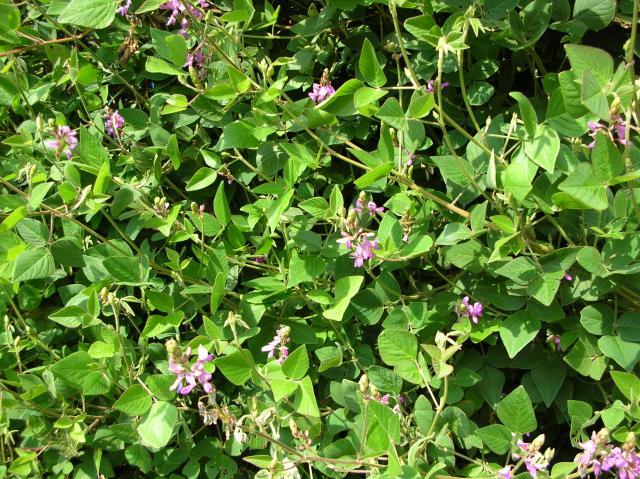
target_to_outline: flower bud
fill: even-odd
[[[627,451],[634,449],[636,444],[636,437],[634,432],[631,431],[627,433],[627,434],[625,442],[623,445],[623,449]]]
[[[545,435],[541,434],[534,439],[531,444],[531,450],[535,452],[539,451],[542,447],[544,445],[545,439]]]
[[[49,118],[47,123],[49,127],[53,128],[54,126],[55,128],[56,123],[55,119],[51,118]]]
[[[604,428],[602,428],[598,433],[595,440],[596,444],[605,444],[608,442],[609,438],[609,433],[608,429]]]
[[[367,375],[363,374],[359,380],[359,384],[360,390],[363,394],[367,392],[369,388],[369,380]]]
[[[291,431],[292,435],[296,436],[298,433],[299,432],[298,427],[294,419],[292,418],[290,418],[289,423],[289,427]]]
[[[198,206],[196,202],[191,202],[190,207],[191,210],[193,214],[198,214]]]

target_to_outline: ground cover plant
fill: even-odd
[[[636,75],[638,0],[332,0],[271,2],[255,0],[0,0],[0,478],[344,478],[517,478],[640,477],[640,458],[637,453],[640,341],[640,152],[637,140],[639,106]]]

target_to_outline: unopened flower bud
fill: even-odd
[[[549,448],[545,450],[544,457],[547,463],[551,462],[551,461],[555,455],[555,449],[553,448]]]
[[[608,429],[604,428],[602,428],[598,433],[595,440],[596,444],[605,444],[608,442],[609,438],[609,433]]]
[[[625,442],[623,445],[623,449],[627,451],[634,449],[636,444],[636,436],[634,432],[631,431],[627,433],[627,434]]]
[[[367,375],[363,374],[360,379],[359,382],[359,386],[360,390],[362,393],[366,393],[368,391],[369,387],[369,380]]]
[[[289,427],[291,431],[292,435],[296,436],[298,434],[299,430],[297,425],[294,419],[292,418],[290,418],[289,423]]]
[[[531,449],[534,451],[539,451],[542,447],[544,445],[545,439],[545,435],[541,434],[534,439],[531,444]]]
[[[49,118],[47,123],[49,127],[53,128],[54,126],[55,128],[56,123],[55,119],[51,118]]]
[[[191,201],[190,208],[193,214],[198,214],[198,207],[197,203]]]

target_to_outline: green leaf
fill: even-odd
[[[601,180],[607,182],[623,172],[624,164],[621,153],[608,136],[602,132],[598,132],[596,136],[595,145],[591,153],[592,163],[596,173]]]
[[[541,327],[540,323],[529,311],[519,311],[509,316],[502,324],[500,328],[500,336],[506,350],[510,358],[514,358],[521,350],[535,338]]]
[[[538,170],[536,164],[530,160],[524,155],[515,155],[508,167],[504,170],[502,181],[504,189],[515,197],[518,201],[522,202],[533,189],[533,181]]]
[[[84,267],[85,265],[82,249],[80,245],[80,240],[73,238],[63,238],[54,242],[51,246],[50,250],[56,263],[64,266],[79,267]]]
[[[530,137],[534,137],[536,134],[538,120],[536,112],[532,104],[526,96],[519,92],[511,92],[509,95],[517,101],[520,109],[520,115],[524,123],[526,131]]]
[[[594,170],[592,165],[587,163],[580,163],[571,174],[559,185],[559,189],[570,195],[577,203],[580,209],[593,209],[601,211],[607,208],[608,204],[606,192],[606,185],[598,177]]]
[[[166,0],[144,0],[144,1],[136,11],[135,13],[138,14],[144,13],[158,9],[162,4],[166,2]]]
[[[216,218],[220,222],[222,226],[226,226],[231,220],[231,212],[226,198],[225,191],[225,182],[220,182],[214,198],[213,208]]]
[[[188,49],[186,41],[182,35],[176,34],[171,34],[165,31],[152,28],[151,31],[151,35],[154,47],[160,57],[172,63],[177,67],[181,69],[186,62],[187,58]]]
[[[299,203],[299,207],[305,211],[306,211],[316,218],[326,218],[329,211],[330,206],[326,199],[322,197],[315,197],[303,201]]]
[[[206,167],[202,167],[197,170],[188,182],[185,188],[187,192],[188,191],[195,191],[206,188],[215,182],[218,176],[216,171],[210,168]]]
[[[49,319],[68,328],[75,328],[81,325],[85,314],[89,314],[84,309],[76,305],[69,305],[49,315]]]
[[[297,251],[293,250],[289,266],[289,271],[287,283],[287,287],[291,287],[306,281],[313,281],[319,277],[325,270],[326,265],[324,260],[318,256],[304,255],[299,255]]]
[[[173,405],[163,401],[159,401],[154,404],[138,426],[138,431],[142,444],[156,450],[160,449],[167,445],[172,437],[174,428],[177,424],[178,416],[178,409]]]
[[[32,190],[27,206],[28,209],[32,211],[37,209],[42,203],[54,183],[52,182],[47,182],[36,185]],[[2,231],[2,227],[0,225],[0,231]]]
[[[357,294],[364,279],[362,276],[347,276],[337,280],[334,287],[335,295],[332,306],[323,312],[323,316],[328,319],[336,321],[342,321],[345,312],[349,305],[351,299]]]
[[[219,357],[214,360],[215,365],[219,368],[223,375],[232,383],[239,386],[244,384],[251,376],[251,372],[256,367],[250,352],[247,350],[240,350],[225,356]]]
[[[286,358],[282,365],[282,370],[286,376],[292,379],[297,380],[301,379],[306,373],[309,367],[309,362],[307,350],[305,345],[298,347],[298,348]]]
[[[491,425],[483,427],[477,430],[477,434],[485,445],[492,451],[498,454],[502,455],[509,451],[513,440],[510,430],[506,427],[500,424],[491,424]]]
[[[607,305],[601,304],[596,304],[594,305],[590,305],[582,309],[580,313],[580,323],[585,330],[590,333],[597,336],[610,335],[613,333],[613,329],[614,315],[612,310]]]
[[[92,371],[91,366],[93,360],[87,352],[83,351],[78,351],[60,360],[51,367],[51,371],[58,377],[68,384],[76,389],[82,390],[87,375]]]
[[[630,371],[633,369],[640,359],[640,343],[626,341],[617,336],[604,336],[598,339],[598,346],[604,355],[612,359],[622,367]]]
[[[540,366],[531,370],[531,376],[533,381],[541,395],[546,407],[550,407],[561,388],[564,382],[566,375],[566,367],[558,360],[550,360],[545,362]]]
[[[368,38],[365,38],[360,54],[358,66],[366,82],[372,86],[377,87],[385,86],[387,80],[384,72],[377,59],[375,50]]]
[[[469,103],[474,106],[478,106],[483,105],[489,101],[495,92],[494,86],[487,82],[481,81],[475,81],[469,86],[467,93],[469,99]]]
[[[53,256],[45,248],[35,248],[37,249],[26,250],[19,254],[14,263],[12,278],[14,282],[45,278],[54,273],[55,269]]]
[[[391,329],[385,329],[378,337],[378,350],[383,361],[386,365],[394,366],[405,360],[415,361],[416,359],[418,344],[416,337],[408,331]]]
[[[618,330],[620,338],[626,341],[631,341],[636,342],[640,341],[640,313],[635,311],[626,311],[618,320]]]
[[[113,256],[105,259],[103,263],[106,270],[119,282],[136,284],[140,282],[141,272],[140,263],[136,258],[128,256]]]
[[[587,26],[590,30],[600,30],[606,27],[614,18],[616,10],[616,0],[576,0],[574,7],[574,18]]]
[[[22,220],[27,217],[28,213],[27,208],[23,206],[19,206],[4,219],[0,225],[0,233],[3,233],[12,229]]]
[[[134,384],[123,393],[114,404],[113,408],[131,416],[136,416],[145,414],[152,406],[152,401],[147,391],[140,384]]]
[[[185,75],[189,72],[176,67],[170,63],[162,59],[154,57],[147,57],[145,68],[147,72],[154,73],[159,73],[169,75]]]
[[[437,45],[441,35],[440,29],[434,19],[431,15],[420,15],[422,16],[413,17],[404,21],[404,29],[420,40],[423,40],[429,43],[433,46]]]
[[[309,376],[305,376],[299,383],[299,387],[294,400],[294,408],[297,413],[302,415],[314,417],[320,417],[320,413],[317,404],[312,382]]]
[[[172,311],[166,316],[156,315],[150,315],[148,318],[141,335],[144,338],[156,337],[169,330],[178,328],[184,318],[184,312],[180,310]]]
[[[537,427],[537,423],[531,401],[526,391],[523,386],[519,386],[498,403],[496,412],[499,419],[512,433],[521,434],[535,431]]]
[[[560,148],[560,139],[557,132],[551,127],[547,125],[540,125],[537,129],[536,136],[531,140],[524,141],[524,151],[528,158],[538,165],[546,170],[550,173],[554,172],[555,164]]]
[[[601,87],[597,82],[595,77],[590,70],[584,70],[582,79],[581,100],[585,107],[601,119],[610,120],[610,112],[608,100]]]
[[[360,189],[365,189],[373,183],[381,179],[386,177],[391,171],[394,165],[391,161],[378,166],[371,170],[366,173],[360,177],[354,182],[356,186]]]
[[[59,22],[65,24],[70,24],[88,28],[99,29],[105,28],[112,23],[115,17],[117,5],[117,0],[71,0],[67,7],[62,11],[58,17]]]
[[[433,93],[422,93],[416,89],[411,98],[407,112],[407,116],[414,119],[419,119],[428,115],[435,105],[435,98]]]
[[[640,395],[640,380],[637,375],[631,373],[616,371],[611,371],[610,374],[618,389],[622,392],[625,397],[631,401],[635,401]]]
[[[392,97],[387,99],[380,109],[378,111],[375,116],[390,126],[400,131],[407,131],[409,126],[408,121],[402,108],[399,102],[395,97]]]
[[[614,68],[613,58],[604,50],[584,45],[580,45],[566,44],[565,49],[571,65],[572,71],[577,79],[582,79],[584,71],[590,71],[601,88],[605,87],[611,79]],[[610,0],[591,0],[594,2],[605,4]],[[581,2],[577,1],[576,6]]]
[[[337,116],[349,116],[356,113],[354,102],[354,96],[357,91],[364,86],[360,80],[354,79],[350,79],[340,86],[333,95],[316,107],[333,114]]]

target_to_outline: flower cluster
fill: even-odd
[[[512,454],[512,459],[521,459],[525,466],[531,477],[535,479],[537,476],[538,471],[546,470],[549,466],[555,451],[551,448],[547,448],[543,454],[540,450],[544,444],[545,438],[544,433],[536,438],[531,443],[527,443],[521,440],[516,441],[519,451]]]
[[[312,92],[309,92],[308,96],[316,103],[320,103],[331,96],[335,93],[335,89],[331,84],[329,77],[329,73],[327,69],[325,69],[321,78],[320,83],[314,83],[312,88]]]
[[[590,121],[588,122],[589,134],[594,140],[587,146],[591,149],[595,147],[595,139],[598,132],[608,134],[612,141],[616,141],[622,145],[626,145],[627,141],[626,136],[626,123],[620,117],[616,117],[614,123],[608,128],[604,125],[598,122]],[[612,130],[615,134],[615,138],[612,132]]]
[[[456,312],[459,318],[466,317],[470,318],[473,323],[478,324],[479,318],[483,316],[483,312],[484,306],[479,302],[475,302],[472,306],[470,303],[470,298],[466,295],[456,307]]]
[[[349,250],[353,249],[354,267],[362,267],[365,261],[371,260],[374,255],[374,250],[379,249],[379,242],[374,233],[366,232],[360,228],[355,234],[351,234],[345,231],[341,232],[341,238],[336,241],[339,243],[344,244]]]
[[[120,131],[124,126],[124,118],[119,114],[117,110],[111,110],[106,107],[104,116],[105,124],[105,129],[108,135],[112,137],[120,137]]]
[[[382,214],[384,211],[384,207],[378,205],[373,201],[368,201],[366,204],[366,208],[371,216],[375,216],[377,214]],[[355,203],[355,207],[354,208],[356,212],[361,213],[364,209],[364,201],[366,201],[366,194],[361,194]]]
[[[588,441],[579,444],[583,451],[576,458],[581,473],[586,473],[587,469],[591,468],[595,477],[603,473],[608,473],[615,477],[622,479],[636,479],[640,478],[640,458],[636,451],[636,438],[633,432],[629,433],[625,442],[622,447],[614,446],[608,443],[609,435],[607,429],[603,429],[597,433],[594,431],[591,437]]]
[[[261,348],[261,351],[268,353],[268,358],[273,358],[277,352],[279,353],[278,362],[282,364],[288,356],[289,352],[287,345],[289,341],[290,328],[287,326],[281,326],[276,332],[276,334],[271,342]]]
[[[53,132],[55,138],[45,142],[45,146],[50,149],[55,150],[56,158],[63,152],[69,160],[72,157],[73,151],[76,147],[78,142],[77,137],[77,132],[71,129],[67,126],[58,126]]]
[[[160,5],[160,9],[168,10],[172,11],[166,24],[169,26],[174,25],[180,16],[180,24],[181,28],[179,33],[187,39],[188,18],[190,15],[199,20],[203,17],[203,13],[197,8],[192,5],[185,0],[169,0]],[[199,7],[204,10],[210,6],[206,0],[198,0]]]
[[[205,392],[209,394],[213,392],[214,388],[210,381],[211,381],[212,374],[206,371],[205,366],[213,359],[213,355],[208,353],[207,349],[201,345],[198,346],[198,356],[196,361],[191,366],[188,363],[192,353],[190,346],[184,354],[180,354],[179,348],[174,340],[167,342],[167,349],[169,353],[169,371],[177,377],[170,389],[184,396],[188,395],[199,383]]]

